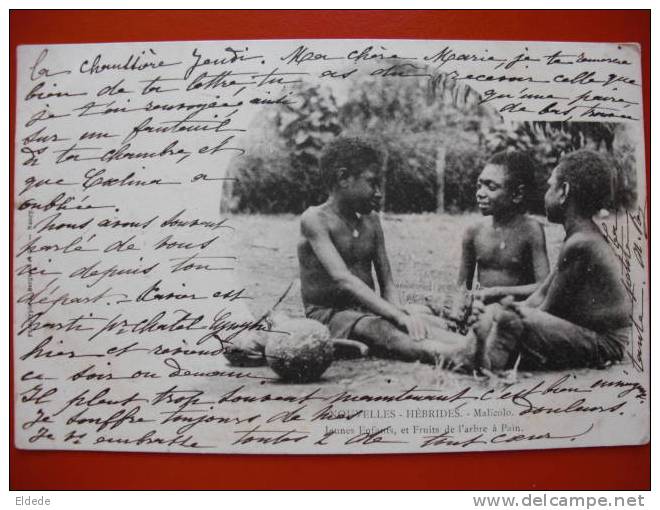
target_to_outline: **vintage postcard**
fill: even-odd
[[[13,353],[15,438],[17,448],[259,454],[406,453],[554,448],[639,444],[649,441],[650,406],[648,245],[640,53],[637,45],[537,42],[410,40],[235,40],[222,41],[30,46],[18,47],[13,256],[14,322]]]

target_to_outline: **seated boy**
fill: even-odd
[[[477,204],[481,212],[486,218],[478,221],[466,229],[462,243],[462,256],[458,279],[459,294],[447,296],[446,302],[441,304],[429,303],[427,308],[446,319],[448,328],[466,334],[469,329],[468,322],[473,296],[486,303],[491,303],[509,295],[518,300],[528,297],[549,273],[549,264],[546,249],[544,230],[540,223],[526,214],[526,194],[531,189],[533,163],[529,157],[519,152],[499,152],[490,159],[478,178],[476,194]],[[411,311],[424,312],[417,304],[408,307]],[[475,273],[479,290],[472,293]]]
[[[471,291],[476,270],[480,297],[485,303],[493,302],[510,295],[519,300],[528,297],[549,273],[549,264],[546,250],[544,230],[540,223],[526,214],[526,203],[525,196],[531,189],[533,163],[525,154],[517,152],[499,152],[490,159],[478,178],[476,196],[478,208],[486,218],[469,227],[464,234],[462,245],[462,259],[458,280],[458,286]]]
[[[298,246],[302,298],[306,315],[327,325],[333,337],[354,339],[366,343],[375,355],[405,360],[436,363],[441,355],[452,351],[453,347],[464,347],[466,338],[443,331],[443,342],[428,339],[428,331],[438,319],[430,315],[423,317],[405,312],[400,306],[392,276],[379,216],[371,211],[378,208],[381,197],[380,191],[381,153],[361,139],[339,138],[329,144],[321,158],[321,173],[329,193],[327,201],[321,205],[308,208],[301,216],[301,236]],[[378,292],[372,274],[373,268],[378,282]]]
[[[520,356],[520,368],[529,370],[540,369],[564,369],[582,367],[597,367],[622,359],[630,331],[630,300],[620,280],[620,271],[613,253],[592,217],[609,203],[611,185],[610,166],[601,155],[593,151],[579,150],[563,158],[551,174],[545,199],[546,214],[550,222],[563,224],[566,234],[555,269],[528,299],[518,303],[509,298],[486,308],[480,316],[475,331],[478,338],[479,351],[478,362],[489,369],[504,369],[512,367]]]

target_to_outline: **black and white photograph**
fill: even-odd
[[[632,45],[600,44],[345,39],[28,46],[19,47],[14,250],[16,438],[18,448],[209,453],[386,453],[539,449],[646,443],[649,439],[649,328],[646,205],[639,49]]]

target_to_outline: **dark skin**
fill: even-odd
[[[378,216],[372,213],[380,199],[379,185],[380,181],[376,168],[367,168],[358,176],[350,175],[344,170],[340,172],[340,179],[325,203],[320,206],[307,209],[301,217],[301,237],[298,246],[303,303],[340,308],[355,306],[363,308],[389,321],[412,338],[418,341],[426,337],[426,326],[417,316],[405,313],[399,304],[385,247],[384,237]],[[382,293],[376,293],[372,273],[373,267]]]
[[[509,183],[506,168],[500,165],[487,164],[478,179],[476,196],[479,209],[487,218],[468,228],[465,233],[462,245],[462,259],[458,282],[459,286],[471,290],[475,272],[480,288],[478,297],[486,302],[491,302],[511,294],[516,299],[522,299],[530,295],[549,273],[549,265],[545,245],[545,236],[542,226],[535,220],[522,212],[520,205],[523,195],[522,187],[513,188]]]
[[[446,366],[461,366],[475,344],[467,342],[465,337],[445,330],[443,321],[427,313],[423,314],[401,307],[393,281],[382,229],[377,215],[372,213],[381,197],[379,189],[380,181],[376,167],[364,169],[358,176],[351,175],[344,169],[340,170],[340,179],[325,203],[317,207],[311,207],[303,213],[301,220],[301,237],[298,247],[303,303],[307,305],[327,306],[340,309],[355,308],[367,310],[375,315],[362,318],[356,323],[353,330],[355,338],[369,345],[373,353],[382,357],[435,364],[441,362]],[[372,273],[376,274],[380,293],[376,292]]]
[[[540,287],[526,300],[516,308],[522,316],[526,307],[537,308],[581,326],[597,331],[604,331],[629,326],[630,301],[620,281],[620,269],[615,258],[602,234],[592,219],[581,212],[572,198],[569,184],[561,180],[559,170],[555,168],[548,182],[548,190],[545,197],[546,209],[550,221],[562,223],[567,234],[560,252],[557,266]]]
[[[372,272],[372,265],[379,268],[375,271],[383,285],[383,298],[390,303],[395,303],[391,280],[391,273],[388,262],[381,249],[382,230],[376,215],[370,214],[353,219],[355,230],[359,231],[359,238],[354,238],[352,234],[353,229],[349,228],[327,203],[321,206],[308,209],[301,218],[302,237],[298,246],[302,284],[303,303],[332,307],[341,307],[348,303],[361,303],[359,295],[375,292],[375,285]],[[323,245],[328,242],[332,244],[350,276],[345,273],[338,260],[333,260],[335,255],[329,247]],[[322,252],[321,257],[317,257],[314,247]],[[381,305],[383,316],[387,313]],[[323,235],[327,230],[328,238]],[[361,283],[355,281],[353,277],[357,278]]]
[[[560,252],[557,265],[544,281],[525,301],[517,303],[506,299],[501,302],[503,306],[515,312],[524,319],[532,308],[547,312],[548,327],[552,327],[553,316],[597,332],[605,332],[630,326],[630,300],[620,280],[620,269],[614,255],[590,214],[581,211],[572,194],[569,183],[562,180],[559,167],[554,169],[549,180],[545,201],[547,216],[551,222],[563,224],[566,236]],[[492,321],[498,321],[498,314],[484,313],[488,310],[479,302],[474,308],[476,323],[475,332],[483,341],[495,325]]]

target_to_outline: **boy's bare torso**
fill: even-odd
[[[577,232],[567,237],[560,252],[557,265],[539,290],[541,300],[540,309],[579,325],[597,331],[603,331],[629,326],[630,301],[620,281],[620,270],[610,248],[595,226],[593,230]]]
[[[326,229],[337,251],[350,272],[368,285],[371,289],[375,289],[372,270],[372,263],[375,259],[378,245],[378,232],[374,213],[361,216],[355,224],[350,226],[339,218],[322,204],[321,206],[311,207],[303,214],[302,222],[311,215],[315,216],[322,228]],[[317,257],[308,239],[302,234],[297,247],[300,268],[301,288],[303,304],[345,309],[359,306],[355,299],[343,291],[330,276]],[[357,238],[352,234],[355,229],[358,233]]]
[[[536,282],[532,250],[532,242],[536,231],[543,228],[538,221],[526,215],[520,215],[509,225],[497,228],[493,227],[491,218],[487,218],[474,225],[471,233],[478,273],[478,281],[481,287],[512,286],[531,284]]]

